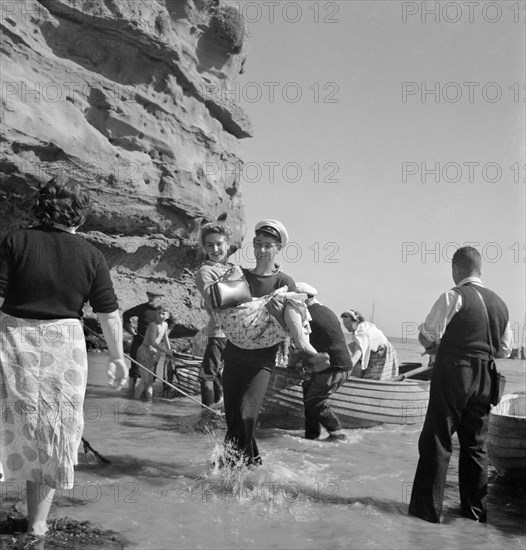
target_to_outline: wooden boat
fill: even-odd
[[[392,424],[421,426],[424,421],[428,405],[430,380],[407,379],[400,381],[381,381],[349,377],[339,390],[331,396],[329,402],[344,427],[352,428],[372,426],[385,423]],[[293,370],[277,367],[270,381],[260,419],[261,425],[277,427],[298,427],[303,424],[303,411],[304,413],[301,379]],[[413,369],[415,364],[405,364],[405,371]]]
[[[490,461],[495,467],[499,476],[515,479],[526,479],[526,391],[504,395],[500,403],[490,411],[488,449]]]
[[[176,387],[181,389],[187,394],[192,396],[199,395],[201,391],[201,384],[198,376],[202,360],[201,358],[196,358],[192,360],[183,360],[179,359],[168,364],[164,369],[157,364],[157,373],[162,373],[165,380]],[[162,396],[170,398],[179,397],[183,395],[163,383],[162,388]]]
[[[424,421],[427,409],[430,382],[426,373],[418,378],[411,378],[401,381],[380,381],[350,377],[330,399],[330,403],[344,427],[353,428],[367,427],[385,423],[392,424],[421,426]],[[303,424],[304,413],[301,378],[293,369],[276,367],[269,383],[260,418],[260,427],[300,428]],[[192,396],[200,394],[200,382],[198,376],[200,362],[184,361],[176,366],[168,381]],[[418,363],[403,363],[399,368],[402,374],[422,365]],[[178,397],[177,391],[169,390],[169,397]]]

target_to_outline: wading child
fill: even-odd
[[[161,306],[156,307],[156,320],[151,322],[148,326],[143,342],[137,351],[138,362],[149,370],[141,369],[141,382],[137,387],[135,393],[135,398],[139,399],[144,390],[147,403],[152,403],[153,399],[153,386],[155,370],[159,352],[172,356],[173,352],[170,348],[170,343],[168,337],[168,327],[167,320],[170,314]]]

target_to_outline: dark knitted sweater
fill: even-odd
[[[5,298],[1,311],[15,317],[47,320],[63,318],[81,318],[83,305],[88,301],[96,313],[110,313],[118,309],[118,304],[111,279],[108,266],[102,252],[78,235],[47,226],[15,230],[0,243],[0,295]]]
[[[338,318],[332,310],[323,304],[317,303],[313,303],[307,307],[312,318],[310,322],[311,332],[309,339],[312,346],[319,352],[325,352],[329,354],[331,367],[323,372],[329,372],[333,370],[350,370],[352,366],[351,356]]]

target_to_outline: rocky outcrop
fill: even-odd
[[[122,309],[143,301],[147,285],[165,289],[168,305],[178,320],[176,335],[189,335],[204,323],[192,275],[202,259],[196,245],[199,228],[204,221],[226,220],[240,240],[244,231],[243,211],[239,187],[239,139],[252,135],[251,122],[227,91],[233,88],[246,58],[247,32],[237,8],[212,0],[42,0],[33,2],[12,2],[2,7],[1,30],[2,103],[1,107],[2,137],[0,153],[0,237],[10,229],[29,222],[28,208],[35,185],[59,173],[67,173],[83,181],[93,196],[93,210],[82,230],[85,237],[103,251],[110,265]]]

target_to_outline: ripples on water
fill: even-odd
[[[199,407],[187,399],[157,400],[152,406],[126,400],[105,386],[105,356],[93,354],[90,358],[90,381],[87,394],[85,436],[97,450],[113,462],[109,465],[99,464],[92,455],[81,455],[74,490],[60,492],[51,516],[89,520],[105,529],[113,529],[140,549],[201,548],[435,548],[444,547],[524,549],[526,509],[524,486],[507,484],[497,480],[493,469],[489,491],[489,525],[482,525],[460,517],[457,477],[457,451],[450,464],[443,525],[435,525],[407,516],[408,501],[417,460],[418,429],[410,426],[382,426],[358,430],[347,430],[348,441],[330,444],[302,439],[302,430],[261,429],[259,438],[264,464],[255,470],[214,468],[213,462],[222,451],[224,425],[220,420],[212,431],[204,430]],[[511,389],[525,389],[525,361],[504,361]],[[415,345],[400,358],[405,361],[420,361]]]

